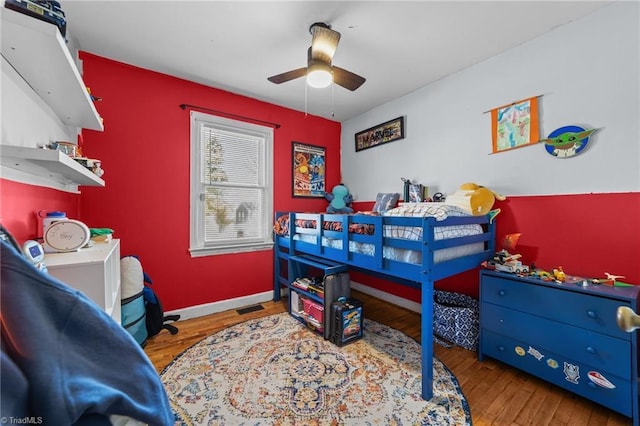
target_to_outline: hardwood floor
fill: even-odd
[[[446,348],[435,343],[435,354],[455,375],[468,401],[474,426],[495,425],[519,425],[624,426],[632,424],[631,419],[497,361],[489,359],[479,363],[477,353],[458,347]],[[144,349],[159,373],[180,353],[206,336],[237,323],[286,311],[286,298],[282,301],[261,303],[264,309],[240,315],[233,310],[178,322],[179,332],[175,337],[164,331],[150,339]],[[353,296],[364,302],[366,317],[399,330],[420,341],[420,315],[416,313],[362,293],[353,291]]]

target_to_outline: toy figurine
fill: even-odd
[[[345,185],[339,184],[334,187],[331,193],[325,193],[325,197],[330,203],[326,210],[329,213],[349,213],[354,212],[350,205],[353,200],[353,198],[348,189]]]
[[[535,268],[534,268],[532,264],[532,269],[529,274],[530,274],[530,277],[539,279],[546,282],[555,280],[555,277],[549,272],[541,269]]]
[[[553,273],[554,279],[558,282],[564,282],[566,278],[566,275],[563,270],[562,266],[558,266],[558,268],[557,269],[553,269]]]
[[[590,281],[594,284],[603,284],[618,287],[622,287],[633,286],[633,284],[626,283],[618,280],[620,278],[625,278],[625,276],[618,275],[614,275],[607,272],[605,272],[606,278],[599,279],[595,278]]]
[[[482,263],[481,265],[490,269],[494,269],[499,271],[520,274],[524,274],[529,273],[529,266],[523,265],[521,261],[517,260],[522,256],[519,254],[510,254],[507,250],[503,249],[502,251],[496,252],[491,260]]]

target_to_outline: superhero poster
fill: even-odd
[[[323,198],[325,194],[325,167],[326,151],[324,147],[305,144],[298,142],[292,142],[292,179],[293,197]]]

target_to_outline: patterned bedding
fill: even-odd
[[[277,235],[284,236],[289,234],[289,215],[281,215],[276,221],[274,225],[274,230]],[[349,232],[368,235],[373,235],[375,231],[375,226],[371,224],[367,224],[351,223],[349,226]],[[314,229],[318,226],[316,220],[306,219],[296,219],[294,227],[299,228]],[[342,230],[342,222],[326,221],[323,224],[323,229],[326,230],[341,232]],[[366,213],[357,213],[360,214],[371,214],[368,212]]]
[[[382,216],[427,217],[432,215],[438,222],[453,216],[469,216],[468,213],[456,206],[431,202],[429,203],[407,203],[387,211]],[[439,240],[480,234],[484,231],[480,225],[455,225],[434,227],[434,240]],[[434,251],[434,262],[436,263],[484,251],[484,243],[475,243]],[[422,240],[422,227],[384,225],[383,236],[388,237],[418,241]],[[385,247],[383,249],[383,258],[409,263],[418,264],[423,260],[420,251]],[[375,245],[373,244],[349,241],[349,251],[369,255],[375,255]],[[289,215],[282,215],[273,227],[278,235],[288,235],[289,229]],[[348,232],[372,235],[375,229],[374,225],[366,224],[350,224]],[[343,240],[322,237],[322,245],[340,250],[342,249]],[[309,234],[295,234],[294,239],[299,240],[312,244],[317,244],[317,237]],[[317,224],[315,220],[296,220],[295,225],[299,228],[316,228]],[[323,222],[323,229],[327,230],[342,231],[342,222]]]

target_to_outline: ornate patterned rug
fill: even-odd
[[[287,313],[283,313],[238,324],[207,337],[178,356],[161,374],[177,418],[176,425],[415,425],[472,425],[469,407],[455,377],[438,359],[434,357],[434,396],[429,402],[421,399],[420,345],[413,339],[394,329],[367,319],[364,323],[364,338],[339,348],[307,328]]]

